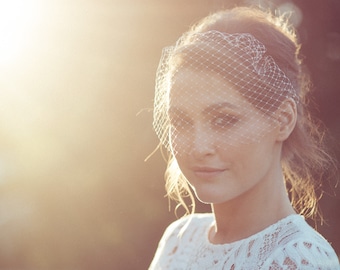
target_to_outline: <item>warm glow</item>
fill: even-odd
[[[188,0],[184,1],[94,0],[0,0],[0,230],[0,269],[125,269],[147,269],[165,225],[174,217],[172,207],[169,213],[163,182],[166,165],[159,150],[147,162],[143,161],[158,144],[158,139],[152,128],[152,109],[153,104],[155,75],[162,48],[173,43],[188,26],[220,5],[236,1],[206,1]],[[317,74],[322,80],[322,85],[331,85],[326,90],[338,89],[336,63],[328,64],[318,60]],[[312,55],[319,59],[324,52],[319,47],[323,34],[306,45],[316,44]],[[330,52],[337,52],[337,39],[332,34]],[[328,68],[327,73],[321,72],[321,68]],[[329,206],[328,213],[334,213]]]
[[[4,66],[12,64],[16,61],[27,44],[30,37],[34,34],[35,28],[39,22],[40,15],[40,3],[36,0],[12,0],[8,1],[2,0],[0,3],[0,66]]]

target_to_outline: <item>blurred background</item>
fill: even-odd
[[[165,163],[158,151],[145,163],[144,159],[156,148],[157,139],[152,129],[152,111],[155,73],[162,48],[175,42],[179,35],[200,18],[216,10],[240,5],[259,4],[284,11],[292,11],[292,23],[299,29],[303,52],[314,83],[315,114],[324,121],[336,141],[340,138],[340,2],[336,0],[312,1],[306,0],[284,1],[256,1],[172,0],[0,0],[0,269],[40,270],[112,269],[147,269],[165,227],[176,218],[173,206],[170,211],[165,196],[163,176]],[[340,214],[339,188],[327,188],[327,193],[320,203],[328,224],[317,227],[340,255]],[[340,152],[333,143],[331,146],[339,158]],[[198,210],[203,211],[207,207],[200,205]]]

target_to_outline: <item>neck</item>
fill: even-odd
[[[232,200],[225,203],[212,205],[212,209],[215,216],[215,226],[211,231],[209,236],[212,243],[218,244],[229,243],[246,238],[258,232],[275,223],[281,219],[295,213],[295,212],[291,205],[284,186],[283,175],[273,182],[272,179],[267,179],[268,183],[255,186],[244,194]]]

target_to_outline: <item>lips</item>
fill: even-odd
[[[195,167],[192,169],[196,177],[206,179],[208,179],[216,177],[223,173],[226,169],[215,168],[211,167]]]

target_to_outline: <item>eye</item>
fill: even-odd
[[[211,125],[217,128],[229,128],[235,125],[239,120],[239,119],[237,116],[229,114],[224,114],[224,113],[222,114],[218,114],[213,116],[211,120]]]

